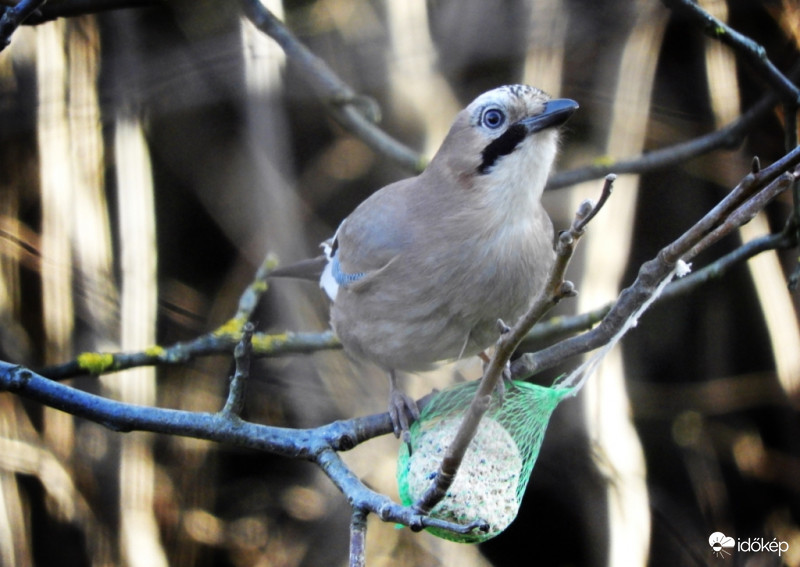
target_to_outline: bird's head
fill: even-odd
[[[430,165],[435,168],[442,168],[448,175],[457,177],[467,186],[492,187],[492,192],[503,193],[494,196],[502,198],[523,191],[538,199],[544,187],[558,147],[558,127],[570,117],[579,106],[575,101],[568,99],[553,99],[543,91],[527,85],[510,85],[494,89],[479,96],[458,114],[445,140]]]

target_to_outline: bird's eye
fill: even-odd
[[[487,127],[492,129],[496,129],[502,126],[505,122],[506,118],[504,113],[500,110],[496,108],[490,108],[485,110],[481,119],[482,124]]]

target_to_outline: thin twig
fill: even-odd
[[[350,528],[350,542],[349,567],[365,567],[366,563],[366,542],[367,520],[367,514],[361,509],[355,508],[352,513]]]
[[[670,299],[686,294],[703,284],[721,277],[731,268],[765,251],[788,248],[796,246],[796,242],[791,234],[787,230],[780,233],[766,235],[748,242],[713,262],[681,279],[673,281],[664,291],[659,301]],[[612,305],[608,305],[609,310]]]
[[[243,322],[249,320],[256,308],[263,294],[267,291],[270,272],[276,268],[278,264],[278,259],[274,254],[268,253],[258,269],[252,281],[241,295],[238,303],[238,307],[234,319],[239,320]]]
[[[242,338],[243,328],[257,307],[261,297],[267,291],[270,272],[276,267],[277,261],[274,255],[268,253],[251,282],[241,294],[235,315],[216,329],[192,340],[162,347],[157,344],[142,351],[124,353],[90,352],[80,354],[75,360],[41,369],[39,373],[52,379],[62,380],[89,374],[94,376],[136,367],[160,364],[182,364],[197,357],[230,352]],[[253,333],[251,341],[252,356],[260,358],[282,356],[288,354],[302,354],[324,349],[341,349],[341,343],[331,330],[320,333],[296,333],[288,332],[277,334]]]
[[[358,95],[343,81],[336,75],[324,61],[313,53],[295,37],[293,33],[258,0],[240,0],[244,14],[257,28],[277,42],[283,50],[290,62],[294,64],[304,79],[327,105],[335,119],[361,139],[370,147],[377,152],[388,157],[408,170],[418,172],[423,170],[427,162],[421,155],[390,136],[375,125],[374,121],[363,112],[365,97]]]
[[[0,52],[9,45],[14,31],[43,5],[45,4],[46,0],[21,0],[14,6],[5,8],[0,19]]]
[[[693,139],[660,149],[656,149],[635,157],[558,172],[551,176],[547,185],[548,190],[564,188],[586,181],[600,178],[612,172],[619,174],[633,173],[638,174],[645,173],[681,163],[719,149],[733,149],[738,147],[755,124],[770,113],[779,100],[774,93],[770,92],[762,97],[756,104],[734,121],[718,130]]]
[[[744,244],[722,257],[682,278],[671,282],[657,300],[657,303],[684,295],[711,281],[719,279],[732,268],[763,252],[794,247],[797,243],[791,230],[785,230],[779,233],[766,235]],[[518,350],[525,352],[531,352],[535,350],[533,345],[543,345],[547,342],[551,343],[590,329],[597,325],[613,307],[613,301],[587,312],[575,315],[558,316],[538,324],[528,334]]]
[[[252,351],[252,339],[254,330],[254,326],[250,321],[244,325],[242,332],[242,338],[234,350],[235,368],[234,374],[230,380],[229,393],[221,414],[229,419],[239,418],[243,410],[246,397],[246,386],[250,371],[250,366]]]
[[[585,227],[603,207],[605,203],[611,195],[613,191],[613,184],[617,177],[615,173],[611,173],[606,176],[601,196],[596,206],[593,206],[588,214],[583,217],[576,220],[574,228],[575,232],[580,233],[584,231]]]
[[[237,319],[233,319],[210,333],[203,334],[189,341],[176,343],[168,346],[154,345],[142,351],[130,352],[88,352],[80,354],[76,359],[63,363],[42,368],[38,372],[54,380],[65,380],[79,376],[92,375],[96,376],[142,366],[183,364],[198,357],[229,353],[241,338],[241,328]],[[252,341],[253,347],[253,356],[259,358],[271,358],[288,355],[313,353],[322,350],[342,349],[341,344],[331,329],[321,332],[285,332],[276,334],[264,333],[254,333]]]
[[[747,223],[776,196],[793,186],[797,178],[796,174],[785,173],[749,200],[743,203],[729,214],[721,224],[695,244],[687,254],[687,258],[693,258],[728,234],[732,233],[732,227],[737,228]]]
[[[692,21],[701,26],[706,35],[731,47],[778,93],[784,101],[797,107],[800,102],[800,90],[784,75],[777,68],[768,58],[764,47],[730,27],[701,8],[697,3],[690,0],[663,0],[664,4],[675,13],[688,17]]]
[[[715,229],[724,224],[727,218],[748,199],[758,191],[768,193],[773,189],[768,186],[781,176],[785,176],[800,163],[800,148],[796,148],[769,166],[754,173],[749,174],[724,198],[699,221],[678,239],[669,246],[662,250],[666,260],[673,263],[685,255]],[[761,202],[755,202],[750,208],[757,212],[759,204],[762,208],[769,200]],[[716,234],[720,237],[730,232],[734,228],[731,222],[726,228],[727,232]],[[694,256],[687,256],[684,260],[689,260]]]

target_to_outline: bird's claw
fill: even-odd
[[[401,438],[406,443],[410,442],[409,426],[421,416],[417,405],[415,401],[399,389],[393,389],[390,394],[389,411],[390,416],[393,426],[394,434],[397,438]]]
[[[501,375],[501,380],[498,381],[495,387],[495,391],[501,403],[503,402],[507,387],[512,389],[514,385],[513,377],[511,371],[511,365],[510,361],[507,361]],[[483,372],[485,373],[490,361],[490,360],[486,354],[481,352],[483,361]]]
[[[515,387],[511,370],[511,365],[510,361],[507,361],[502,372],[501,377],[496,386],[496,391],[501,403],[503,402],[507,389],[512,389]]]

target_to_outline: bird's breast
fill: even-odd
[[[385,368],[421,370],[436,362],[474,354],[490,346],[497,338],[497,319],[512,323],[523,313],[543,284],[553,260],[551,239],[545,236],[552,231],[507,230],[488,234],[479,230],[471,230],[450,241],[430,232],[425,247],[413,247],[398,256],[384,269],[372,276],[364,290],[340,290],[332,309],[331,321],[346,350],[357,357],[370,360]]]

